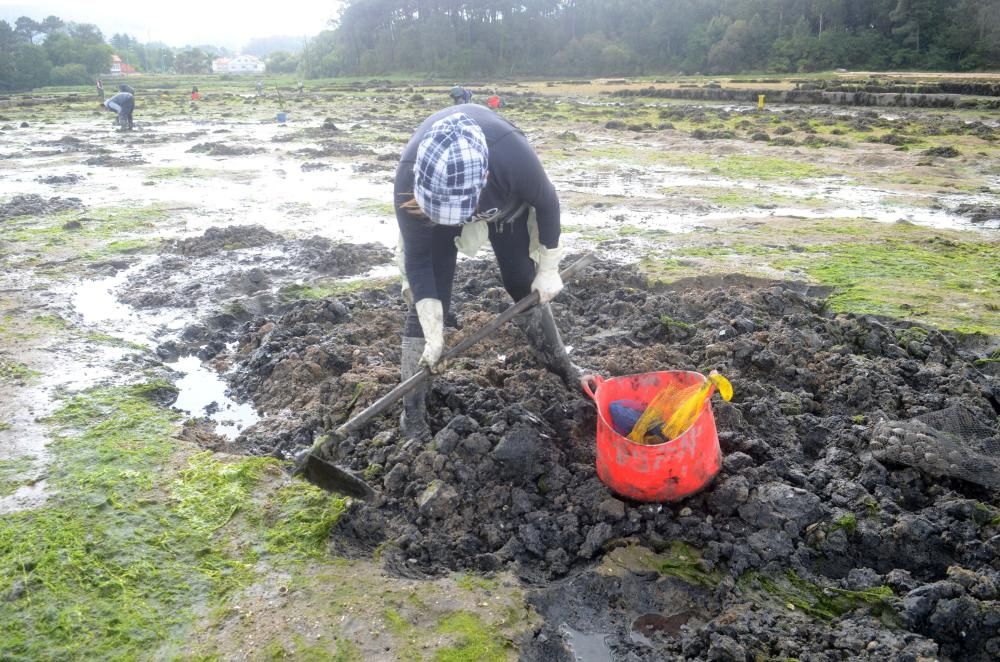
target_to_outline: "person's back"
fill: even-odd
[[[105,101],[105,106],[110,108],[115,105],[121,108],[134,108],[134,94],[127,92],[120,92]]]
[[[130,130],[133,124],[134,100],[134,94],[126,92],[120,92],[104,102],[104,106],[117,114],[117,121],[123,130]]]

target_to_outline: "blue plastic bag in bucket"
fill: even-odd
[[[279,123],[283,123],[286,121],[287,117],[287,113],[285,112],[278,112],[277,115],[277,120]]]

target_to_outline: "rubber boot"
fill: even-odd
[[[405,438],[413,439],[426,440],[432,436],[427,419],[426,399],[430,386],[429,378],[403,398],[403,411],[400,418],[400,427]],[[419,361],[423,352],[425,343],[424,338],[402,337],[401,364],[401,381],[405,381],[420,370]]]
[[[513,319],[529,339],[532,351],[538,361],[551,372],[559,376],[569,388],[579,388],[580,380],[584,373],[582,369],[573,363],[563,343],[549,304],[545,303],[535,306]]]

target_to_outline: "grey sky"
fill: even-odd
[[[326,21],[336,16],[341,2],[334,0],[315,2],[299,2],[291,4],[227,0],[171,0],[156,2],[125,3],[120,0],[60,0],[25,3],[0,1],[0,18],[12,24],[21,15],[39,21],[52,14],[66,21],[95,24],[107,38],[116,33],[126,32],[143,42],[161,41],[173,46],[211,44],[238,50],[252,38],[274,36],[313,36],[328,26]]]

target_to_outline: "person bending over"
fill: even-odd
[[[535,151],[520,130],[488,108],[470,103],[446,108],[425,119],[408,142],[397,167],[394,189],[396,216],[400,232],[398,258],[403,279],[403,295],[410,304],[402,335],[401,376],[404,381],[425,366],[435,367],[444,347],[444,322],[449,312],[458,250],[471,257],[488,240],[497,259],[502,284],[515,302],[537,290],[541,302],[515,319],[528,338],[535,357],[570,386],[578,386],[582,371],[569,359],[548,303],[564,287],[558,269],[560,258],[560,200]],[[428,380],[405,399],[401,424],[404,435],[413,439],[430,435],[426,412],[426,398],[430,385]]]

